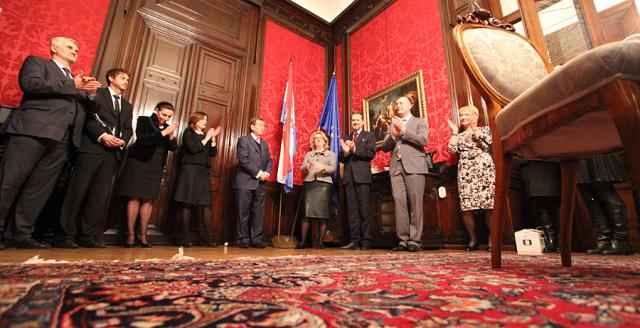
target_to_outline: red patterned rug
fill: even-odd
[[[211,326],[234,327],[344,327],[519,326],[549,327],[570,326],[617,326],[628,327],[640,325],[640,260],[625,258],[614,260],[591,257],[574,258],[575,267],[568,269],[560,268],[558,258],[505,255],[502,270],[489,269],[489,253],[424,253],[327,257],[316,256],[206,261],[166,261],[156,262],[45,264],[41,265],[0,265],[0,326],[121,327],[196,327]]]

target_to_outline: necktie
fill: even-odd
[[[118,95],[113,95],[114,99],[114,107],[115,111],[119,113],[120,111],[120,107],[119,100],[120,100]]]
[[[353,142],[356,142],[358,137],[358,131],[355,131],[353,135]]]
[[[66,75],[67,79],[73,79],[73,78],[70,72],[69,68],[65,67],[66,68],[63,68],[64,73],[65,71],[65,77]]]
[[[118,95],[113,95],[113,107],[116,111],[116,112],[120,113],[120,97],[116,96]]]
[[[402,159],[402,155],[401,154],[400,149],[397,145],[397,159],[400,160]],[[405,117],[403,120],[402,118],[403,126],[406,126],[407,120]]]
[[[119,137],[120,137],[120,126],[119,128],[120,122],[119,118],[120,110],[120,97],[117,95],[113,95],[114,99],[114,107],[117,120],[114,129],[114,136]]]

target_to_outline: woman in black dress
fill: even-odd
[[[305,216],[302,220],[302,236],[301,240],[296,247],[296,249],[302,249],[306,247],[306,237],[308,233],[311,218],[319,221],[318,244],[319,249],[324,248],[323,239],[326,232],[328,219],[331,218],[331,200],[333,188],[332,174],[336,171],[337,167],[336,154],[328,149],[329,143],[325,133],[321,131],[313,132],[310,139],[311,150],[306,154],[301,167],[301,171],[304,175],[304,208]]]
[[[142,247],[152,247],[147,241],[147,226],[152,213],[154,200],[158,198],[161,183],[167,158],[168,151],[174,151],[178,148],[175,133],[179,123],[168,124],[176,109],[170,102],[161,102],[156,105],[153,115],[137,117],[136,142],[131,146],[119,185],[119,194],[129,197],[127,208],[127,221],[128,233],[125,247],[129,248],[134,247],[135,225],[139,213],[140,216],[140,233],[137,237]]]
[[[179,170],[173,200],[181,204],[179,215],[181,234],[178,244],[184,247],[190,247],[189,234],[190,218],[192,209],[199,208],[204,226],[207,246],[214,247],[215,243],[211,240],[212,234],[211,210],[210,157],[217,154],[216,138],[220,132],[220,127],[206,129],[208,116],[203,112],[195,112],[190,115],[188,122],[188,128],[183,132]]]

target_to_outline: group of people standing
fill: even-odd
[[[326,233],[327,221],[331,216],[332,174],[337,170],[336,155],[339,161],[344,164],[344,174],[342,178],[347,204],[350,243],[340,248],[351,250],[359,249],[368,250],[372,247],[371,188],[372,180],[371,163],[376,153],[376,139],[374,133],[363,130],[364,118],[362,113],[352,113],[351,118],[352,133],[340,141],[341,149],[337,155],[328,149],[328,139],[324,132],[320,131],[312,133],[310,141],[311,150],[306,154],[300,170],[304,175],[304,217],[302,221],[302,238],[295,249],[307,248],[307,236],[310,225],[310,219],[318,220],[318,248],[324,248],[323,239]],[[411,111],[417,100],[415,94],[408,94],[395,100],[395,115],[392,119],[382,146],[383,151],[391,152],[390,167],[390,176],[396,216],[396,232],[399,242],[393,251],[418,251],[422,248],[421,239],[423,224],[423,200],[425,177],[431,164],[424,149],[428,136],[428,127],[425,121],[412,115]]]
[[[0,250],[9,242],[19,248],[48,248],[52,246],[35,240],[31,236],[37,218],[54,188],[65,162],[70,158],[71,150],[75,148],[73,166],[64,199],[53,246],[60,248],[104,248],[105,244],[96,239],[98,225],[104,215],[114,176],[125,157],[125,151],[133,135],[132,123],[133,113],[132,105],[122,97],[128,86],[130,77],[126,70],[119,68],[110,69],[106,74],[107,86],[103,87],[94,77],[86,76],[81,72],[72,76],[69,66],[76,61],[79,49],[76,41],[67,37],[54,37],[51,41],[51,60],[32,56],[26,57],[19,74],[19,84],[24,94],[18,108],[13,110],[1,129],[8,137],[5,153],[0,164]],[[157,103],[153,115],[137,117],[136,142],[129,149],[117,192],[129,199],[127,205],[127,237],[125,247],[132,247],[137,244],[143,247],[151,247],[146,238],[147,227],[153,208],[153,201],[158,198],[168,152],[177,150],[177,123],[168,123],[176,110],[170,102]],[[209,158],[216,155],[216,138],[220,132],[220,127],[207,129],[207,114],[195,111],[189,118],[189,126],[184,132],[179,171],[174,200],[182,204],[184,209],[201,208],[205,218],[211,203],[211,194],[209,180]],[[188,218],[182,217],[182,227],[188,226]],[[136,222],[139,216],[139,232],[135,232]]]
[[[129,150],[116,191],[129,199],[126,207],[127,233],[125,247],[152,247],[147,239],[147,227],[160,189],[168,152],[179,150],[176,135],[179,123],[169,123],[175,112],[174,106],[165,100],[157,104],[152,115],[137,117],[136,141],[131,147],[133,106],[122,97],[129,84],[129,73],[118,67],[106,72],[107,87],[82,72],[72,75],[69,66],[77,60],[78,42],[68,37],[56,37],[51,40],[51,60],[32,56],[26,57],[19,74],[19,83],[24,94],[19,106],[2,126],[2,132],[9,136],[6,149],[0,165],[0,250],[10,241],[20,248],[47,248],[51,246],[32,239],[35,222],[55,186],[58,177],[73,148],[77,149],[63,204],[54,246],[61,248],[101,248],[106,246],[96,238],[98,226],[104,214],[113,178]],[[308,247],[307,237],[312,220],[318,220],[318,248],[323,248],[331,206],[333,187],[332,174],[338,169],[336,159],[344,165],[343,183],[347,202],[350,241],[343,249],[370,249],[372,224],[370,209],[372,176],[370,164],[376,153],[375,133],[365,131],[363,113],[352,113],[351,118],[352,133],[340,142],[341,148],[338,155],[329,150],[329,140],[323,131],[315,131],[310,138],[310,150],[305,156],[300,170],[304,176],[304,215],[301,226],[302,237],[296,249]],[[397,99],[381,149],[391,153],[389,172],[395,208],[397,244],[392,250],[414,252],[422,249],[424,178],[432,164],[424,149],[430,130],[425,121],[410,114],[418,99],[411,93]],[[495,170],[491,155],[492,134],[487,126],[478,127],[479,110],[472,105],[459,108],[459,125],[449,120],[452,135],[446,151],[459,154],[458,173],[458,188],[464,223],[470,238],[466,251],[478,250],[479,246],[473,213],[482,212],[488,227],[495,196]],[[208,118],[205,112],[194,112],[189,116],[178,157],[178,173],[173,200],[179,204],[179,245],[189,247],[190,218],[193,211],[198,211],[204,223],[207,245],[213,246],[211,220],[211,189],[209,175],[211,157],[216,155],[220,127],[208,128]],[[267,143],[263,138],[266,123],[258,117],[250,119],[250,134],[237,139],[238,172],[232,184],[237,196],[237,241],[240,248],[264,248],[263,235],[265,184],[271,173],[272,161]],[[613,156],[580,161],[580,188],[597,232],[597,247],[588,251],[589,254],[631,254],[625,206],[612,185],[625,179]],[[520,165],[533,174],[525,183],[537,213],[543,218],[548,241],[546,251],[557,251],[558,186],[551,196],[535,191],[540,179],[553,180],[559,174],[544,169],[545,163],[529,162]],[[554,186],[554,181],[548,181],[545,186]]]

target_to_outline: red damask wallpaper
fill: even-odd
[[[14,106],[18,106],[22,93],[17,82],[17,76],[23,61],[27,55],[35,55],[50,59],[50,39],[55,36],[68,36],[78,41],[80,46],[79,59],[72,67],[74,75],[82,70],[88,75],[91,71],[109,5],[109,0],[28,0],[2,0],[0,4],[2,8],[0,15],[0,57],[0,103]]]
[[[323,47],[267,19],[264,52],[264,57],[261,88],[260,115],[265,121],[267,126],[264,138],[269,144],[274,165],[272,171],[271,181],[275,181],[282,137],[282,124],[279,122],[280,118],[285,88],[288,76],[289,58],[293,59],[293,68],[295,108],[295,116],[297,124],[297,149],[294,159],[294,184],[302,184],[302,175],[299,170],[305,155],[309,150],[309,137],[317,128],[323,105],[327,86],[325,52]]]
[[[350,45],[352,92],[351,104],[353,111],[362,111],[362,101],[365,96],[382,89],[386,86],[421,69],[423,72],[430,133],[427,148],[430,151],[436,150],[434,161],[446,161],[450,164],[454,159],[445,151],[450,135],[446,120],[451,117],[450,97],[443,42],[437,1],[411,0],[399,0],[350,36]],[[381,170],[388,165],[389,155],[379,151],[372,164],[376,169]]]

